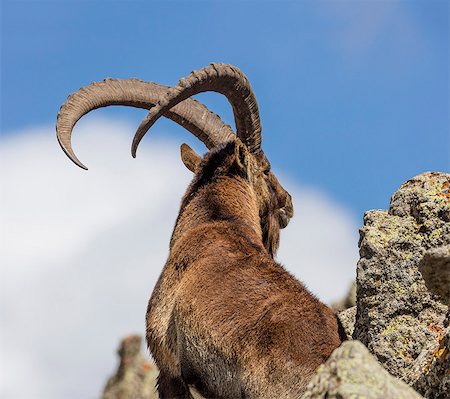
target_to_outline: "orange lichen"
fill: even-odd
[[[434,323],[432,323],[427,327],[431,332],[439,334],[439,336],[441,336],[445,333],[444,332],[443,328],[440,327]]]
[[[446,360],[449,353],[449,348],[445,345],[443,333],[444,333],[443,329],[433,324],[428,327],[431,331],[435,332],[439,332],[438,345],[434,350],[430,358],[425,367],[425,372],[428,373],[432,364],[435,359],[441,363],[442,363]],[[450,373],[450,369],[448,372]]]
[[[436,194],[437,196],[446,198],[450,200],[450,182],[448,181],[447,181],[443,183],[442,188],[442,192]]]
[[[152,367],[152,365],[148,362],[144,362],[142,365],[143,369],[146,371],[150,370]]]

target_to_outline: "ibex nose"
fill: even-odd
[[[289,218],[292,218],[294,214],[293,204],[292,202],[292,198],[290,194],[286,192],[287,196],[286,201],[284,208]]]
[[[290,217],[288,216],[286,211],[285,208],[280,208],[279,211],[279,224],[281,229],[285,228],[288,224],[290,220]]]

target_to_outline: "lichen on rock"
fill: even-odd
[[[450,328],[438,331],[439,335],[435,341],[430,343],[426,349],[420,355],[410,373],[419,376],[414,382],[414,388],[422,393],[426,398],[433,399],[446,399],[450,398]],[[447,325],[450,320],[447,320]]]
[[[344,310],[338,313],[337,315],[340,322],[348,339],[352,339],[354,328],[356,316],[356,306],[352,307]]]
[[[141,352],[141,336],[132,335],[123,339],[120,345],[118,352],[120,359],[120,363],[117,372],[108,380],[101,399],[157,399],[158,395],[156,391],[156,379],[158,371],[155,365],[145,360]]]
[[[424,279],[426,285],[429,290],[438,296],[441,301],[445,304],[450,306],[450,245],[437,248],[432,248],[425,253],[419,265],[419,269]]]
[[[335,350],[326,363],[319,367],[309,384],[306,392],[301,399],[337,398],[346,399],[356,398],[375,399],[383,398],[386,399],[418,399],[423,397],[410,387],[400,380],[390,375],[369,352],[363,344],[356,340],[354,341],[346,341],[340,347]]]
[[[433,327],[444,328],[444,320],[448,307],[427,286],[419,270],[419,265],[427,251],[450,245],[450,175],[445,173],[428,172],[406,181],[392,197],[389,211],[378,210],[366,212],[363,226],[360,231],[360,259],[357,266],[357,313],[353,337],[363,342],[389,372],[414,386],[423,373],[416,364],[422,353],[427,351],[430,343],[436,341],[438,334]],[[427,389],[422,385],[416,387],[424,394]]]

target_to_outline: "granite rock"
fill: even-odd
[[[381,398],[388,399],[418,399],[423,397],[399,379],[394,377],[387,372],[361,342],[355,340],[345,342],[333,352],[327,362],[319,367],[309,384],[302,399],[317,399],[321,398],[334,399],[377,399]]]
[[[356,306],[353,306],[353,307],[346,309],[342,311],[337,314],[339,321],[340,321],[343,328],[347,337],[347,339],[351,340],[353,335],[356,316]]]
[[[108,380],[101,399],[157,399],[158,395],[156,391],[156,380],[158,373],[156,366],[146,360],[141,352],[141,336],[131,335],[122,340],[118,352],[120,359],[120,363],[116,373]]]
[[[422,393],[426,398],[435,399],[446,399],[450,398],[450,327],[445,330],[439,331],[439,336],[435,341],[430,343],[417,359],[414,366],[409,372],[414,376],[420,376],[414,382],[414,388]]]
[[[434,248],[426,251],[419,265],[419,269],[424,279],[427,288],[438,296],[445,305],[450,305],[450,245]]]
[[[424,358],[431,345],[435,344],[444,326],[444,321],[448,308],[427,286],[419,270],[419,265],[425,254],[434,254],[435,249],[450,245],[450,175],[445,173],[429,172],[413,178],[404,183],[392,197],[389,210],[377,210],[366,212],[364,219],[364,225],[360,230],[360,259],[357,266],[357,306],[355,326],[352,338],[360,340],[389,372],[413,386],[422,378],[424,370],[417,366],[418,359]],[[417,387],[422,394],[429,391],[423,384]]]

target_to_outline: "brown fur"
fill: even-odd
[[[281,186],[269,169],[269,165],[264,156],[253,156],[238,139],[222,148],[211,151],[201,160],[186,149],[182,150],[183,159],[196,174],[184,197],[171,241],[169,257],[149,302],[147,314],[147,342],[160,371],[158,386],[160,398],[192,398],[189,387],[194,387],[204,398],[299,398],[314,371],[341,342],[337,320],[332,310],[318,300],[298,281],[273,259],[279,240],[279,230],[286,225],[293,212],[290,196]]]

